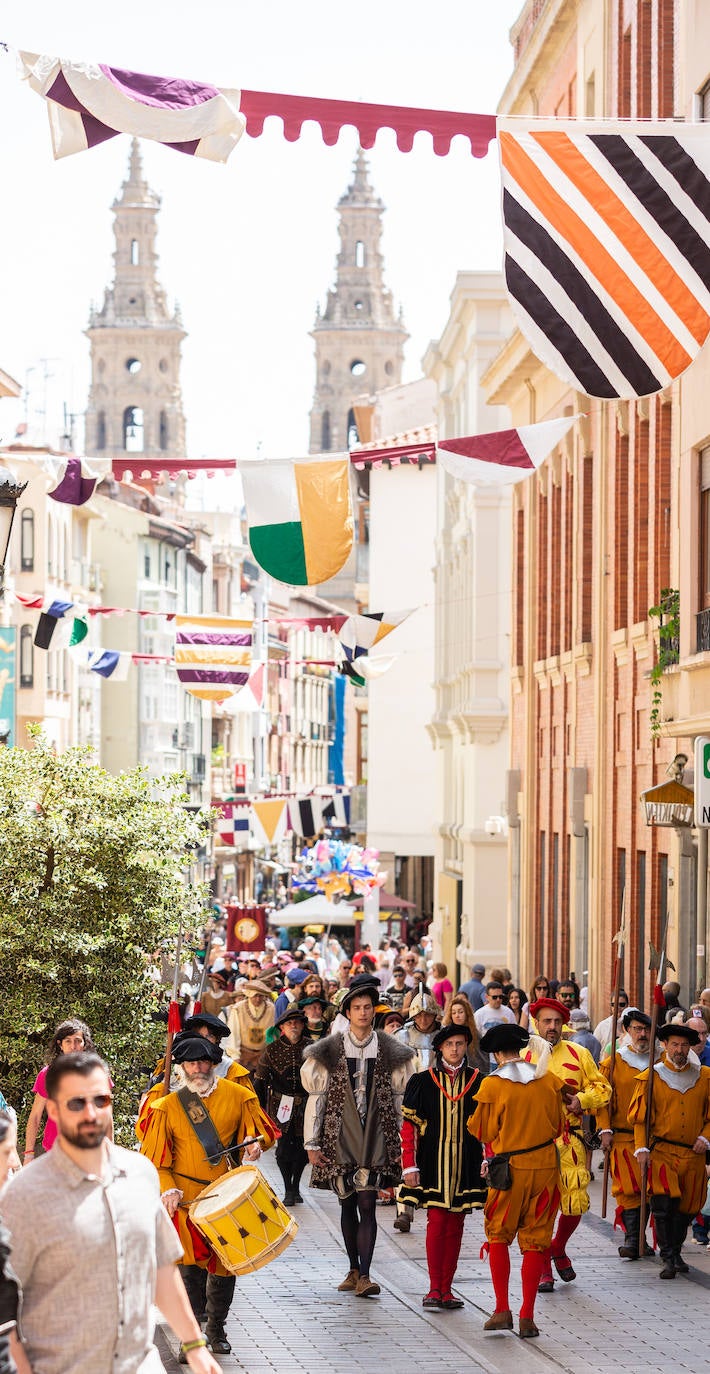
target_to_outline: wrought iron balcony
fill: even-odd
[[[706,608],[696,614],[696,653],[710,652],[710,608]]]

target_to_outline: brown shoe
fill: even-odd
[[[519,1334],[522,1339],[531,1338],[539,1336],[539,1330],[533,1320],[519,1317]]]
[[[380,1286],[367,1275],[361,1275],[358,1279],[355,1289],[355,1295],[359,1297],[365,1297],[376,1296],[380,1294]]]
[[[355,1269],[351,1269],[344,1280],[338,1286],[337,1291],[346,1292],[355,1291],[359,1280],[359,1271]]]
[[[484,1323],[483,1331],[500,1331],[513,1329],[513,1322],[512,1313],[509,1309],[504,1311],[496,1312]]]

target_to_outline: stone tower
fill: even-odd
[[[185,452],[185,426],[180,385],[181,343],[185,335],[177,306],[172,313],[157,277],[156,231],[160,199],[144,180],[138,140],[132,139],[128,175],[112,208],[115,218],[114,282],[106,291],[101,309],[92,307],[87,335],[91,343],[91,385],[86,417],[86,452],[97,454],[143,453],[147,456],[182,457]]]
[[[391,293],[384,287],[383,260],[380,250],[384,206],[370,184],[366,159],[360,148],[356,156],[351,184],[338,203],[340,247],[336,265],[336,283],[328,292],[324,313],[318,311],[312,335],[315,341],[317,374],[313,405],[310,416],[310,452],[343,451],[357,441],[353,402],[356,397],[401,382],[404,344],[408,336],[400,315],[396,316]]]

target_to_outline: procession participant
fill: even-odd
[[[267,1030],[274,1024],[274,1004],[269,989],[257,979],[243,984],[244,997],[230,1008],[227,1018],[230,1035],[224,1046],[225,1052],[251,1072],[255,1069],[265,1047]]]
[[[384,1031],[391,1035],[395,1035],[402,1027],[406,1021],[405,1013],[400,1010],[395,1009],[386,1004],[380,1003],[376,1009],[375,1020],[375,1025],[376,1029]]]
[[[301,968],[293,963],[286,972],[286,986],[277,998],[274,1010],[275,1018],[278,1019],[286,1008],[297,998],[300,986],[305,982],[309,975],[307,970]]]
[[[640,1169],[634,1153],[634,1132],[628,1118],[631,1101],[637,1085],[638,1075],[648,1069],[651,1018],[634,1006],[624,1012],[621,1023],[630,1041],[616,1051],[612,1098],[597,1113],[597,1127],[601,1136],[601,1147],[605,1154],[610,1153],[610,1167],[612,1193],[617,1205],[615,1224],[620,1223],[625,1233],[624,1243],[617,1249],[620,1257],[634,1261],[639,1258],[641,1183]],[[606,1057],[600,1064],[600,1072],[611,1082],[611,1057]],[[652,1255],[654,1250],[645,1242],[645,1254]]]
[[[324,1012],[329,1005],[325,997],[319,996],[311,996],[303,999],[298,999],[293,1005],[303,1013],[306,1023],[305,1036],[306,1042],[315,1042],[328,1033],[329,1026],[324,1016]]]
[[[373,1029],[374,1010],[379,1000],[379,985],[368,977],[356,978],[341,1000],[340,1009],[349,1022],[344,1032],[335,1032],[306,1048],[300,1077],[309,1095],[305,1117],[304,1141],[312,1167],[311,1187],[334,1190],[341,1205],[341,1228],[351,1269],[338,1290],[354,1292],[357,1297],[374,1296],[381,1291],[369,1273],[377,1233],[376,1208],[377,1191],[397,1184],[401,1177],[400,1140],[401,1100],[413,1067],[414,1052],[391,1036]]]
[[[481,1053],[479,1035],[471,1005],[467,997],[462,993],[458,991],[451,1000],[443,1018],[442,1025],[446,1026],[453,1023],[458,1026],[467,1028],[471,1036],[466,1055],[469,1065],[478,1069],[483,1077],[490,1071],[490,1060],[488,1056]]]
[[[89,1029],[85,1022],[76,1018],[67,1018],[56,1027],[49,1044],[45,1066],[38,1073],[32,1088],[34,1095],[33,1104],[28,1118],[25,1135],[24,1163],[28,1163],[34,1160],[36,1141],[47,1104],[47,1095],[45,1084],[49,1066],[61,1054],[95,1050]],[[50,1150],[56,1138],[57,1132],[53,1119],[48,1115],[42,1138],[43,1151]]]
[[[228,1026],[222,1019],[205,1012],[199,1012],[186,1019],[184,1029],[174,1037],[174,1048],[182,1039],[198,1036],[202,1037],[217,1045],[230,1034]],[[140,1102],[135,1128],[137,1137],[140,1142],[144,1137],[153,1103],[164,1095],[165,1059],[163,1055],[158,1062]],[[216,1077],[242,1083],[246,1088],[251,1086],[249,1071],[236,1061],[224,1056],[215,1068]],[[174,1069],[170,1083],[170,1090],[178,1085]]]
[[[55,1146],[31,1167],[16,1175],[2,1197],[3,1214],[12,1236],[12,1263],[22,1288],[21,1343],[14,1355],[22,1374],[103,1374],[107,1371],[162,1370],[153,1339],[156,1304],[182,1343],[183,1358],[197,1374],[219,1374],[219,1364],[206,1352],[205,1341],[189,1305],[177,1265],[182,1247],[161,1206],[156,1171],[135,1152],[117,1147],[107,1138],[111,1119],[111,1084],[106,1064],[94,1053],[79,1052],[55,1058],[47,1073],[48,1112],[58,1131]]]
[[[222,1012],[226,1013],[234,1004],[238,998],[237,985],[232,991],[229,986],[229,978],[225,971],[210,971],[208,975],[208,986],[202,994],[202,1006],[204,1010],[218,1017]]]
[[[663,1265],[658,1278],[674,1279],[677,1273],[688,1273],[688,1266],[682,1258],[681,1251],[690,1221],[703,1207],[707,1192],[706,1153],[710,1148],[710,1068],[702,1066],[690,1051],[700,1041],[696,1031],[684,1024],[669,1023],[657,1032],[665,1047],[662,1057],[653,1067],[654,1077],[651,1106],[650,1141],[646,1141],[647,1099],[649,1069],[645,1070],[637,1080],[629,1111],[629,1122],[634,1126],[635,1154],[641,1167],[647,1162],[651,1209]]]
[[[467,1064],[466,1051],[472,1040],[469,1028],[452,1023],[437,1030],[433,1038],[434,1066],[411,1077],[405,1089],[401,1132],[403,1179],[399,1200],[409,1205],[427,1209],[426,1252],[430,1287],[421,1304],[426,1308],[451,1310],[463,1307],[463,1301],[452,1294],[452,1287],[461,1247],[465,1217],[472,1209],[484,1207],[487,1186],[481,1180],[482,1150],[466,1132],[466,1123],[473,1110],[482,1075]]]
[[[309,1042],[306,1037],[306,1018],[302,1009],[293,1004],[284,1011],[275,1024],[278,1037],[266,1046],[254,1075],[254,1086],[262,1107],[281,1129],[281,1135],[276,1144],[275,1158],[284,1182],[284,1202],[287,1206],[303,1202],[299,1187],[301,1177],[307,1161],[303,1138],[306,1095],[303,1089],[300,1073],[304,1050]]]
[[[566,1245],[590,1205],[588,1186],[591,1178],[586,1161],[586,1145],[582,1130],[582,1118],[585,1113],[596,1114],[610,1098],[612,1089],[587,1050],[562,1038],[563,1026],[569,1022],[569,1010],[554,998],[540,998],[530,1006],[530,1013],[536,1022],[538,1035],[549,1045],[549,1068],[562,1082],[566,1110],[563,1130],[557,1140],[560,1174],[560,1218],[551,1245],[545,1255],[540,1291],[551,1292],[554,1286],[552,1261],[562,1282],[570,1282],[577,1277],[566,1251]],[[529,1049],[525,1057],[536,1063],[539,1056]]]
[[[404,1026],[395,1036],[398,1040],[413,1050],[415,1055],[414,1072],[426,1071],[434,1061],[432,1042],[442,1012],[432,996],[424,989],[412,998],[408,1008],[408,1019]],[[414,1206],[401,1202],[398,1188],[397,1193],[397,1214],[393,1223],[393,1228],[406,1233],[410,1231],[414,1215]]]
[[[194,1313],[200,1321],[206,1311],[208,1344],[215,1353],[231,1353],[224,1326],[234,1291],[235,1281],[188,1218],[188,1206],[206,1186],[216,1181],[231,1168],[226,1151],[248,1137],[263,1136],[266,1149],[273,1141],[273,1130],[252,1089],[216,1077],[215,1069],[223,1057],[221,1048],[198,1036],[182,1040],[173,1048],[182,1088],[155,1101],[140,1151],[158,1168],[163,1201],[169,1216],[175,1219],[184,1251],[180,1269]],[[244,1160],[255,1161],[262,1152],[257,1142],[244,1151]]]
[[[562,1098],[562,1084],[554,1073],[544,1069],[542,1059],[537,1069],[520,1058],[520,1051],[529,1043],[529,1032],[517,1024],[499,1025],[488,1030],[480,1042],[482,1051],[494,1054],[497,1068],[479,1086],[474,1112],[468,1122],[468,1130],[497,1155],[508,1157],[509,1180],[497,1178],[492,1160],[489,1166],[489,1190],[485,1210],[485,1231],[496,1302],[494,1314],[483,1324],[486,1331],[510,1330],[514,1325],[509,1303],[510,1247],[516,1235],[522,1255],[522,1304],[519,1315],[519,1335],[526,1339],[540,1334],[534,1320],[535,1300],[551,1240],[559,1198],[556,1140],[562,1133],[565,1115]]]

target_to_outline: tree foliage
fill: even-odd
[[[87,1021],[97,1047],[110,1064],[115,1084],[117,1133],[127,1144],[142,1078],[164,1046],[165,1028],[150,1018],[155,1002],[147,968],[151,953],[181,925],[192,930],[199,921],[203,893],[185,882],[185,870],[204,836],[204,824],[186,809],[180,774],[153,781],[142,768],[114,776],[99,767],[91,749],[73,748],[59,755],[38,731],[29,750],[0,748],[0,1031],[0,1088],[24,1117],[31,1106],[31,1089],[55,1025],[70,1015]]]

